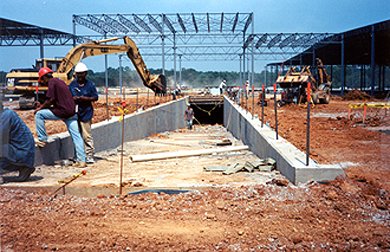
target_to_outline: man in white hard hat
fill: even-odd
[[[78,116],[78,121],[82,138],[83,138],[86,156],[86,163],[91,164],[95,162],[93,157],[94,153],[94,146],[91,128],[93,115],[93,107],[92,103],[98,100],[98,95],[96,87],[94,83],[86,78],[88,71],[88,67],[83,63],[81,62],[76,65],[75,70],[76,79],[70,83],[69,88],[72,94],[74,100],[76,104],[76,109]]]

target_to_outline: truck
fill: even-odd
[[[54,71],[53,76],[62,80],[69,85],[74,78],[73,74],[74,68],[82,59],[93,56],[121,53],[126,53],[134,66],[144,85],[149,88],[154,92],[158,94],[166,94],[166,79],[164,75],[151,75],[145,64],[137,46],[133,40],[127,36],[123,37],[124,43],[119,45],[111,44],[106,43],[120,39],[118,37],[101,40],[92,41],[75,46],[68,52],[64,58],[47,58],[37,59],[35,64],[32,68],[16,69],[12,69],[6,76],[6,92],[20,95],[19,102],[20,109],[32,109],[35,101],[41,101],[45,99],[47,87],[41,86],[38,82],[38,70],[43,67],[48,67]]]
[[[329,104],[331,97],[330,93],[332,84],[330,75],[328,75],[324,66],[321,59],[317,58],[316,61],[316,75],[314,76],[311,71],[309,66],[304,66],[301,71],[297,71],[295,67],[291,67],[284,76],[279,76],[275,82],[283,89],[279,105],[283,105],[291,103],[298,103],[296,104],[307,102],[306,99],[307,95],[306,94],[308,83],[310,83],[312,91],[311,95],[313,104],[318,104],[320,103],[325,104]]]

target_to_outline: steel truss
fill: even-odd
[[[99,37],[122,36],[127,35],[131,37],[142,50],[142,54],[149,60],[161,60],[162,56],[167,60],[173,60],[175,55],[181,55],[183,61],[200,60],[237,60],[242,56],[254,54],[254,60],[284,60],[307,49],[334,35],[327,33],[255,33],[248,32],[248,28],[253,24],[253,13],[177,13],[175,14],[93,14],[73,15],[73,21],[76,29],[76,25],[83,26],[101,35],[83,35],[91,39],[99,39]]]
[[[140,49],[143,56],[147,61],[162,61],[163,73],[165,66],[165,60],[173,61],[175,72],[177,57],[181,61],[240,61],[240,71],[246,72],[252,67],[252,76],[246,76],[253,79],[254,61],[265,60],[284,61],[312,47],[321,45],[321,43],[330,43],[337,42],[337,35],[326,33],[255,33],[254,26],[254,13],[176,13],[174,14],[91,14],[73,15],[74,31],[75,36],[78,24],[98,34],[93,35],[81,35],[90,39],[115,36],[130,36],[136,43]]]

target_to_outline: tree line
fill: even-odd
[[[179,83],[179,71],[176,72],[176,79],[178,84],[196,88],[218,86],[222,80],[226,80],[228,86],[236,86],[240,85],[240,73],[232,71],[200,71],[190,68],[183,68],[181,74],[182,83]],[[353,65],[354,66],[347,66],[345,72],[346,86],[352,88],[360,88],[362,80],[361,75],[361,67]],[[132,68],[128,66],[122,67],[122,77],[123,85],[127,87],[143,87],[142,81],[136,71]],[[278,75],[285,73],[280,73],[267,71],[267,74],[264,70],[259,73],[254,73],[254,83],[256,87],[258,87],[265,82],[265,73],[267,76],[267,81],[266,86],[272,85],[275,81]],[[109,68],[107,69],[108,79],[108,83],[109,87],[116,87],[120,86],[119,76],[120,68]],[[333,66],[332,71],[328,65],[327,70],[328,74],[332,74],[332,86],[336,88],[341,86],[341,66]],[[98,86],[105,86],[105,72],[95,72],[89,69],[88,74],[88,78],[94,82]],[[174,70],[165,70],[165,75],[167,79],[168,87],[173,88],[174,86]],[[371,76],[370,66],[366,66],[365,71],[365,80],[366,86],[370,86]],[[6,81],[6,72],[0,70],[0,82],[4,85]],[[389,67],[386,67],[385,84],[390,82]],[[149,69],[150,73],[157,75],[162,73],[162,69]],[[377,83],[379,78],[379,67],[376,67],[375,77]],[[241,77],[242,85],[247,78]]]

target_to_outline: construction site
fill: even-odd
[[[73,79],[74,66],[83,59],[91,56],[106,57],[111,54],[127,57],[139,76],[142,87],[127,87],[120,73],[118,86],[109,86],[107,73],[104,84],[99,89],[99,98],[93,105],[92,133],[95,149],[94,162],[83,168],[73,166],[75,150],[65,123],[61,121],[47,121],[45,125],[50,139],[44,147],[35,146],[35,170],[26,182],[11,182],[18,172],[3,174],[5,183],[0,185],[0,251],[314,251],[390,251],[390,77],[390,20],[338,33],[256,33],[253,13],[232,13],[118,14],[93,14],[73,15],[73,34],[1,18],[1,46],[17,46],[32,45],[39,47],[41,56],[34,69],[14,69],[8,72],[2,90],[4,107],[15,111],[37,138],[34,105],[46,97],[47,88],[38,82],[38,67],[52,67],[54,76],[69,84]],[[238,84],[222,86],[180,88],[182,81],[182,60],[236,61],[239,68]],[[45,45],[71,45],[73,49],[62,59],[45,59]],[[151,60],[161,61],[161,73],[151,74],[147,66]],[[193,127],[188,129],[184,116],[189,105],[194,111]],[[359,79],[347,78],[348,66],[357,66]],[[174,63],[173,76],[166,76],[165,61]],[[256,60],[267,60],[264,70],[255,69]],[[263,71],[263,79],[256,79],[255,71]],[[95,34],[86,36],[84,29]]]

